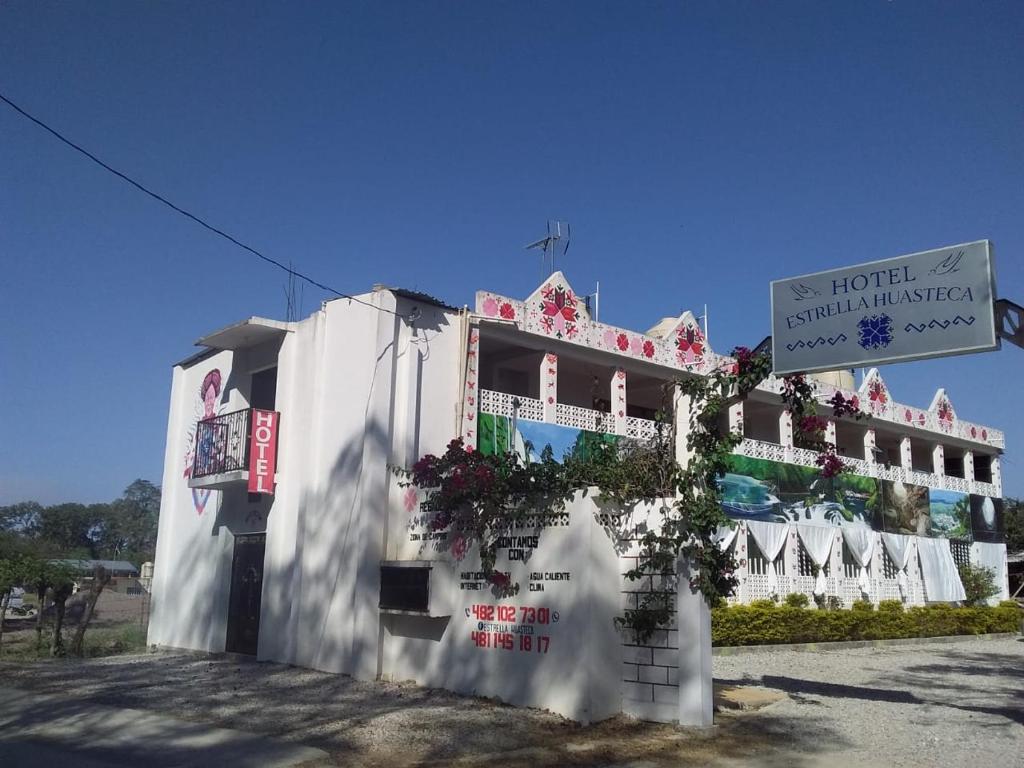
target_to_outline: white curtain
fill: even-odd
[[[913,536],[890,533],[881,533],[883,544],[897,570],[897,580],[901,595],[905,601],[908,597],[908,582],[907,569],[913,550]]]
[[[995,581],[1000,590],[998,594],[988,599],[989,604],[995,604],[1009,597],[1006,570],[1006,545],[1001,543],[975,542],[971,546],[970,560],[974,565],[988,568],[994,571]]]
[[[797,524],[797,531],[806,551],[819,570],[815,582],[813,593],[818,596],[825,595],[827,584],[824,572],[824,566],[827,562],[831,552],[836,533],[835,528],[815,525]]]
[[[778,581],[774,566],[774,562],[785,545],[789,531],[789,523],[774,523],[750,520],[746,524],[758,547],[765,558],[769,561],[768,570],[768,586],[769,594],[776,594],[778,590]]]
[[[965,592],[947,540],[918,537],[917,543],[927,597],[930,602],[949,602],[965,600]]]
[[[842,533],[846,544],[854,560],[859,567],[859,574],[858,585],[862,593],[867,597],[871,597],[870,563],[873,555],[875,543],[875,532],[867,526],[862,525],[842,526]]]
[[[725,551],[729,549],[736,537],[739,530],[739,524],[735,524],[733,527],[725,526],[719,526],[715,538],[716,542],[720,550]]]

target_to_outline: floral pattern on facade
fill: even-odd
[[[577,307],[579,299],[571,289],[559,282],[549,282],[541,290],[541,300],[539,306],[541,314],[541,323],[548,334],[560,339],[572,339],[579,333],[578,322],[581,317]]]
[[[679,327],[676,331],[676,359],[681,366],[687,367],[700,364],[703,360],[705,348],[705,339],[699,328],[694,324],[686,324]]]
[[[476,429],[477,397],[478,363],[480,332],[478,328],[472,328],[469,335],[467,351],[466,368],[466,381],[464,397],[462,435],[466,447],[470,450],[475,449],[477,442]]]

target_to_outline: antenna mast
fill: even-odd
[[[571,240],[571,231],[567,222],[548,220],[547,225],[547,236],[526,246],[525,250],[538,249],[542,251],[541,265],[543,271],[545,258],[549,259],[550,269],[545,277],[555,272],[555,260],[556,250],[560,247],[562,256],[566,256]],[[558,245],[564,239],[564,245]],[[565,229],[565,233],[563,236],[563,224]]]

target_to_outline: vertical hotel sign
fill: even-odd
[[[771,282],[773,371],[777,374],[843,369],[997,349],[991,243],[985,240]]]
[[[252,409],[252,426],[249,450],[249,466],[248,493],[273,494],[276,468],[277,431],[279,416],[277,412],[258,409]]]

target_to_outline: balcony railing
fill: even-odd
[[[489,390],[480,389],[480,410],[485,413],[539,422],[545,422],[544,403],[538,399]],[[615,420],[610,413],[557,402],[555,409],[555,423],[559,425],[594,432],[609,434],[617,434]],[[653,438],[657,433],[656,421],[628,416],[625,420],[625,430],[622,434],[627,437],[643,439]]]
[[[934,488],[988,496],[1001,496],[1001,489],[995,484],[955,477],[906,469],[902,467],[868,462],[862,459],[851,458],[843,456],[842,460],[854,474],[886,480],[902,482]],[[817,452],[753,439],[746,437],[734,451],[737,454],[755,458],[812,467],[816,466]]]
[[[198,422],[196,431],[192,475],[193,479],[248,469],[252,409],[244,409],[221,415]]]

